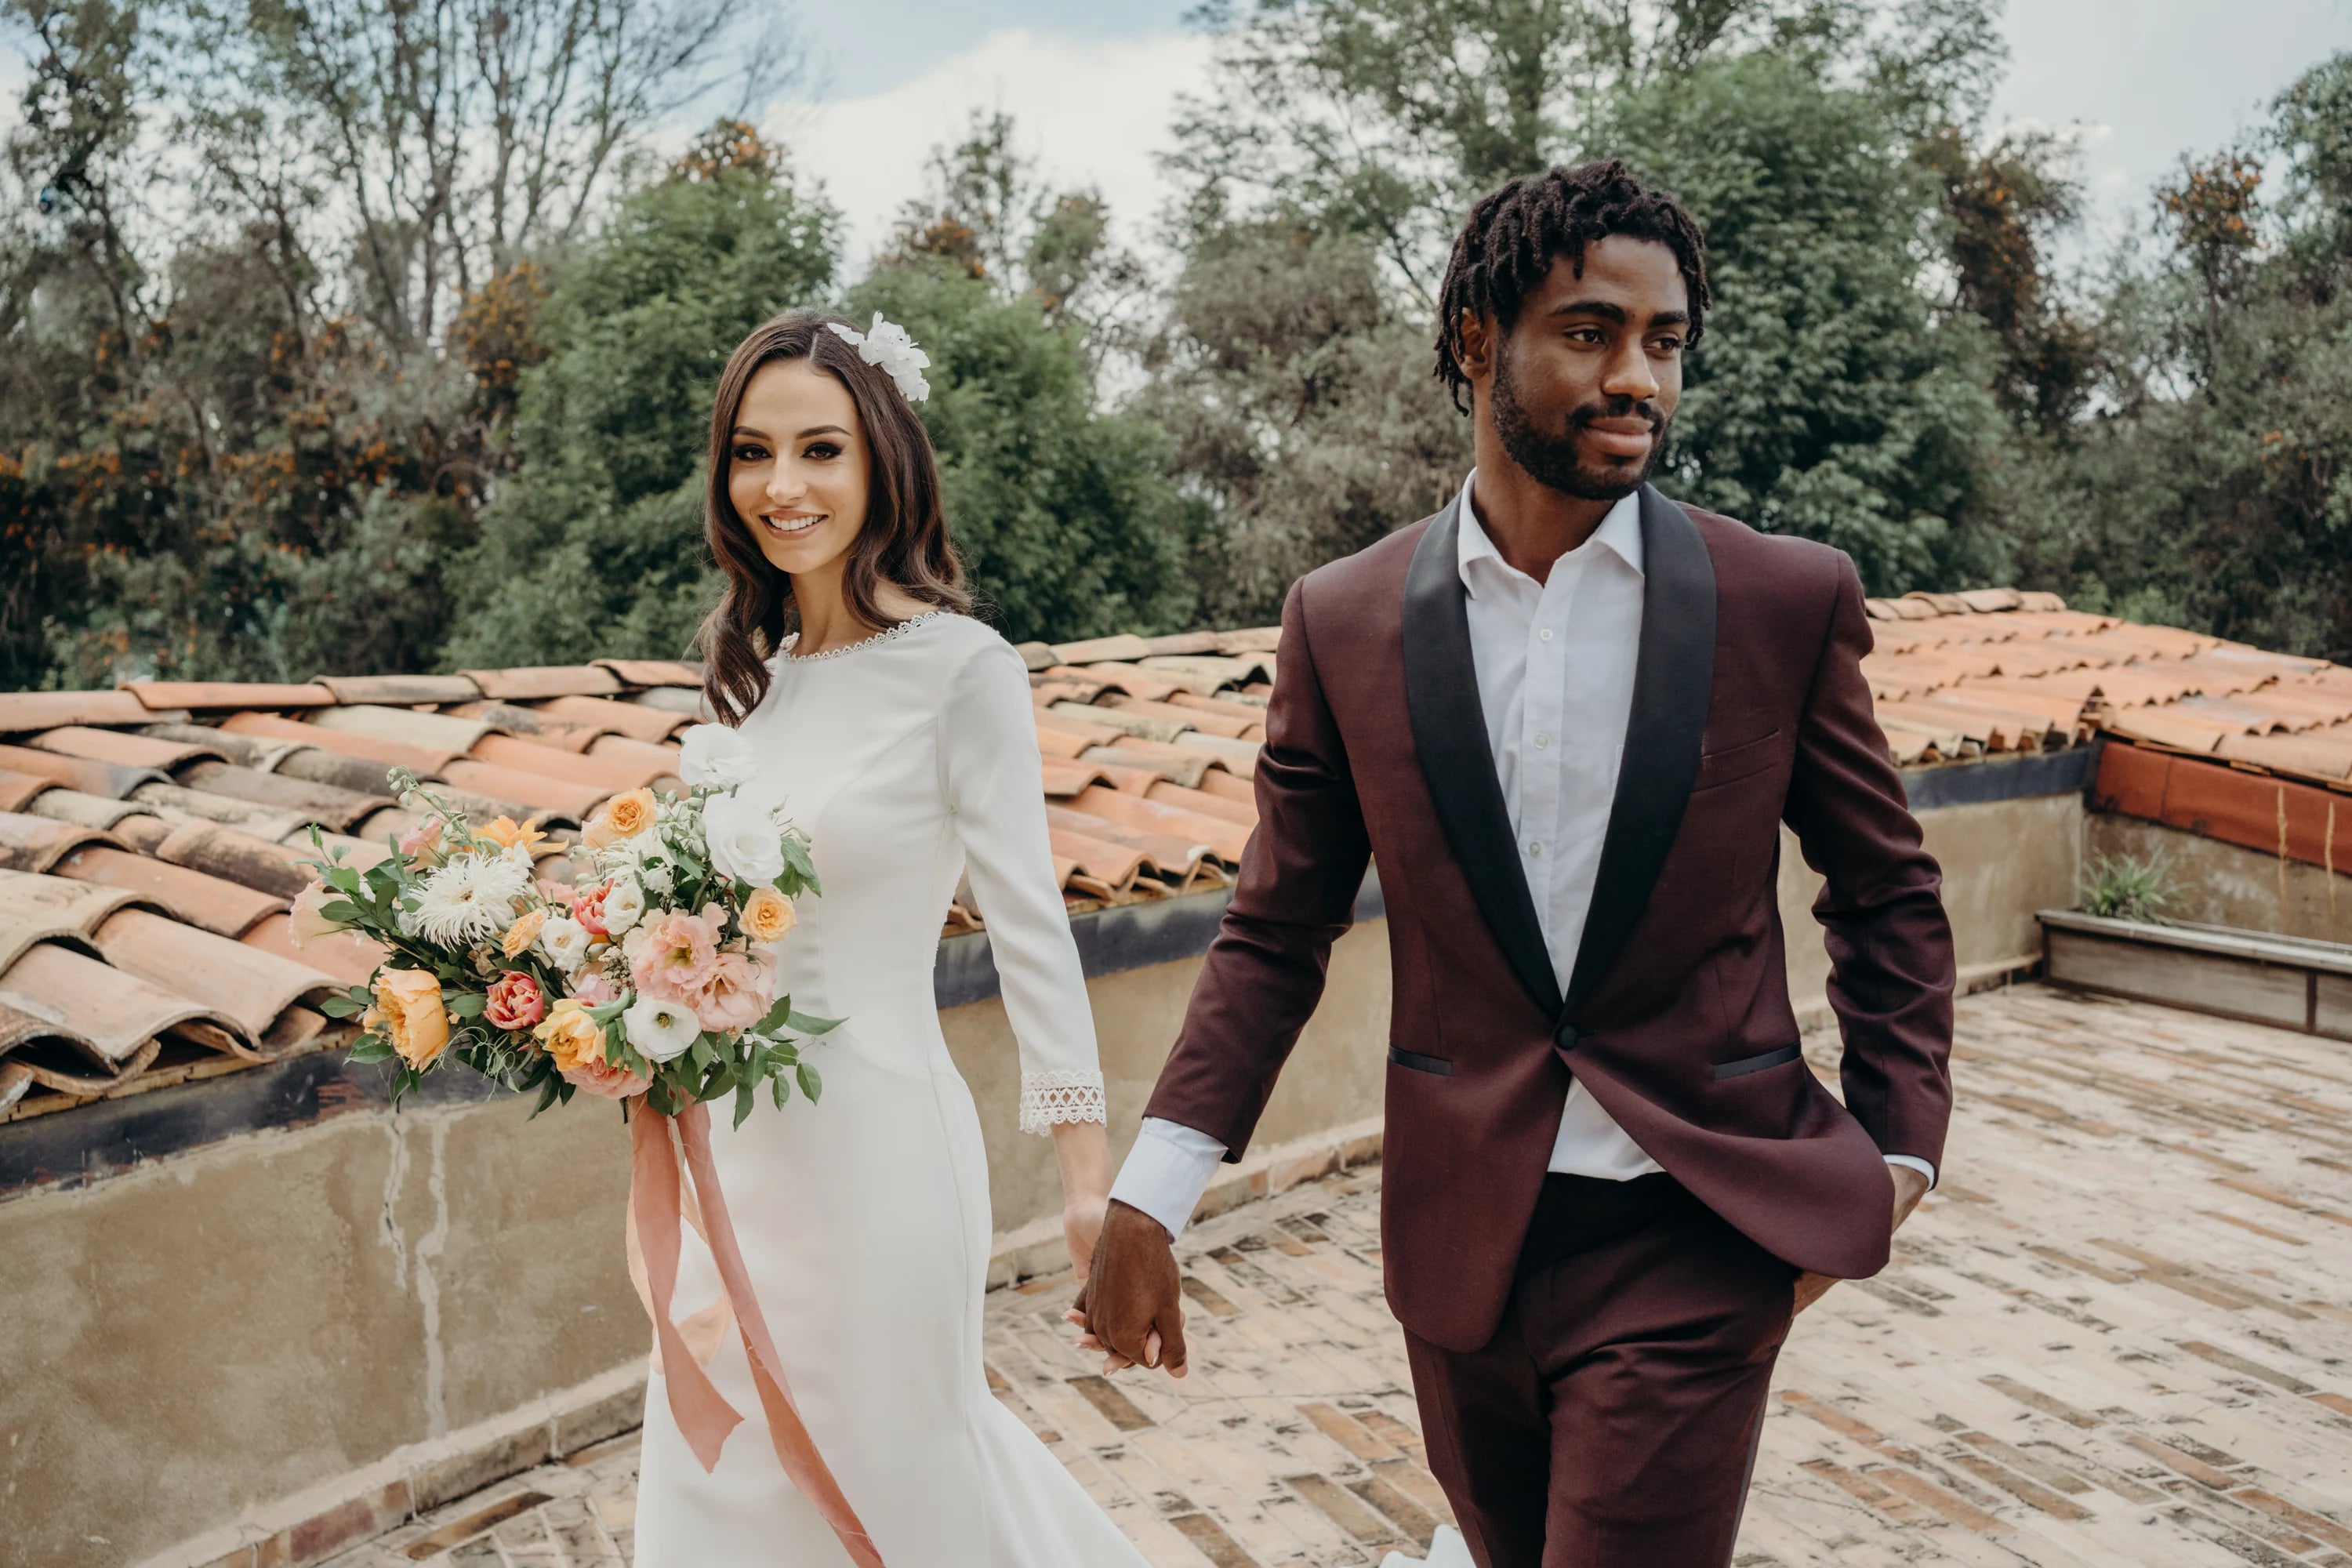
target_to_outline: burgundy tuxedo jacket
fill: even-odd
[[[1384,1141],[1383,1237],[1389,1303],[1409,1331],[1448,1350],[1474,1351],[1496,1329],[1574,1074],[1642,1149],[1721,1216],[1790,1265],[1850,1279],[1874,1274],[1888,1258],[1893,1189],[1884,1153],[1940,1161],[1951,1101],[1948,1066],[1956,966],[1939,884],[1875,720],[1860,661],[1872,644],[1858,576],[1843,552],[1680,506],[1646,486],[1640,498],[1646,585],[1633,709],[1587,926],[1565,995],[1549,959],[1496,779],[1472,661],[1456,545],[1458,505],[1301,579],[1286,603],[1277,675],[1255,786],[1260,820],[1179,1037],[1146,1111],[1215,1136],[1239,1159],[1297,1035],[1320,998],[1330,944],[1345,929],[1369,859],[1376,858],[1389,923],[1393,984]],[[1834,967],[1829,994],[1843,1031],[1843,1107],[1801,1061],[1774,890],[1781,822],[1828,884],[1815,907]]]

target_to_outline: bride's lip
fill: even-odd
[[[824,521],[827,514],[817,513],[786,516],[766,515],[760,520],[770,531],[788,536],[809,531]]]

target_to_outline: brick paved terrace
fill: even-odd
[[[1782,1360],[1738,1563],[1743,1568],[1955,1563],[2062,1568],[2352,1564],[2352,1047],[2183,1013],[2026,986],[1963,1002],[1956,1070],[1960,1098],[1945,1183],[1904,1233],[1886,1275],[1837,1289],[1799,1323]],[[1181,1385],[1137,1373],[1107,1382],[1066,1341],[1066,1279],[997,1293],[988,1310],[988,1352],[996,1390],[1059,1454],[1155,1563],[1189,1568],[1336,1568],[1419,1550],[1447,1509],[1425,1467],[1399,1334],[1381,1302],[1375,1171],[1323,1180],[1200,1226],[1182,1243],[1196,1370]],[[337,1560],[338,1568],[390,1568],[422,1562],[540,1568],[629,1562],[635,1441],[627,1436],[463,1500]]]

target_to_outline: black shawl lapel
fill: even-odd
[[[1443,829],[1491,931],[1519,980],[1548,1018],[1558,1018],[1562,1006],[1558,983],[1527,884],[1488,742],[1471,649],[1457,544],[1459,493],[1423,533],[1408,570],[1402,618],[1406,699],[1418,759]]]
[[[1608,973],[1647,901],[1678,830],[1697,769],[1711,697],[1716,649],[1716,582],[1710,555],[1696,525],[1679,506],[1645,484],[1639,501],[1644,560],[1643,611],[1633,696],[1619,781],[1566,1005],[1571,1013]]]

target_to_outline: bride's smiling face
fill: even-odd
[[[870,472],[868,451],[853,398],[845,386],[806,359],[771,362],[754,374],[746,387],[730,437],[728,489],[730,501],[769,562],[787,575],[808,576],[837,564],[858,536],[866,521]]]

